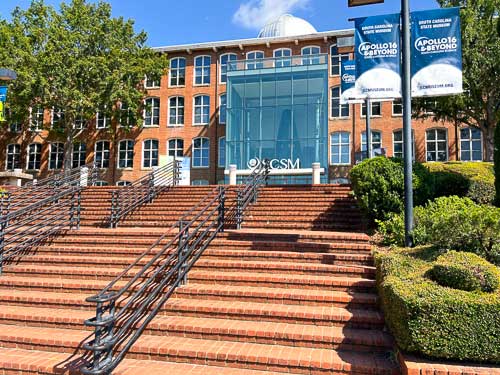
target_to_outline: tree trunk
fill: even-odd
[[[72,164],[73,138],[71,130],[66,132],[66,137],[64,149],[64,175],[68,175],[72,167]]]
[[[484,143],[485,155],[484,160],[490,162],[492,162],[494,157],[494,151],[495,147],[494,142],[495,134],[495,130],[497,127],[493,124],[487,124],[486,128],[485,128],[483,133],[484,137]]]

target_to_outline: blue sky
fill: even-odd
[[[149,37],[148,42],[149,46],[158,46],[255,37],[263,24],[270,19],[284,13],[289,13],[307,20],[319,31],[348,28],[353,25],[347,20],[352,17],[399,12],[400,0],[387,0],[382,4],[353,8],[347,8],[347,0],[146,0],[109,0],[113,8],[113,15],[135,19],[137,30],[145,30]],[[1,0],[0,15],[6,18],[17,5],[24,8],[30,5],[30,0]],[[438,7],[436,0],[411,0],[411,10],[429,9]],[[46,0],[47,4],[58,6],[62,0]]]

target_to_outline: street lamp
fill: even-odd
[[[413,178],[412,174],[413,170],[412,161],[412,140],[411,107],[411,86],[410,55],[411,51],[410,40],[410,11],[409,0],[401,0],[402,43],[402,92],[403,114],[403,133],[404,177],[405,205],[404,216],[405,214],[405,245],[410,248],[413,244],[411,236],[411,232],[414,226],[413,211]],[[380,3],[384,1],[379,0],[348,0],[348,7]],[[367,136],[367,146],[368,144],[368,134]]]

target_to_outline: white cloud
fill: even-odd
[[[267,23],[277,18],[281,15],[286,13],[290,13],[297,9],[304,9],[310,2],[310,0],[249,0],[246,2],[241,4],[240,6],[233,16],[233,22],[236,24],[249,29],[260,29]]]

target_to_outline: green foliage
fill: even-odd
[[[461,290],[470,291],[474,291],[493,292],[498,289],[500,282],[500,270],[495,266],[476,255],[471,253],[450,251],[440,256],[439,256],[436,262],[427,274],[432,280],[436,281],[439,285]]]
[[[357,165],[352,169],[350,175],[354,193],[362,209],[370,220],[381,220],[386,218],[392,213],[398,213],[402,211],[404,205],[403,201],[404,193],[404,177],[403,162],[399,159],[393,159],[382,157],[368,159]],[[426,202],[432,194],[432,190],[429,186],[430,175],[426,168],[415,162],[413,180],[414,196],[416,204],[422,204]]]
[[[500,209],[490,206],[476,204],[468,198],[460,198],[456,196],[441,197],[423,207],[416,207],[414,212],[415,216],[415,229],[413,233],[414,241],[416,245],[432,244],[443,249],[456,249],[474,253],[495,264],[500,265]],[[403,214],[391,216],[383,222],[379,221],[379,230],[383,237],[386,244],[404,246],[404,221]]]
[[[497,125],[496,129],[495,130],[495,145],[494,164],[495,182],[496,196],[495,203],[499,208],[500,206],[500,125]],[[500,24],[500,18],[499,20],[499,26]]]
[[[417,353],[436,358],[483,362],[500,363],[500,293],[470,292],[443,287],[424,276],[432,268],[441,252],[433,248],[419,248],[417,249],[392,251],[388,253],[377,253],[375,257],[377,269],[377,281],[387,325],[393,334],[399,347],[404,351]]]

